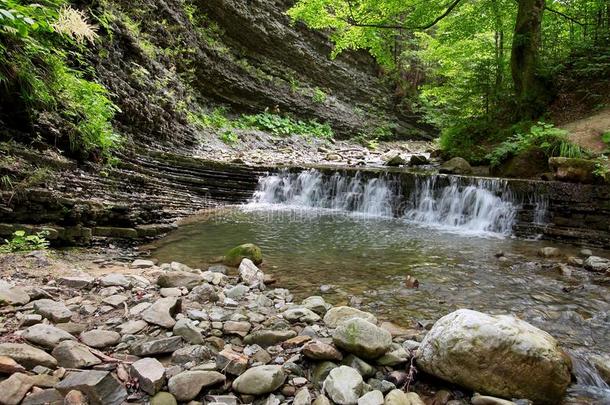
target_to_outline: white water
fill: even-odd
[[[339,210],[374,216],[401,217],[408,221],[424,226],[462,233],[498,236],[507,236],[511,234],[517,213],[521,205],[503,180],[474,178],[466,181],[456,177],[423,176],[416,179],[415,188],[403,194],[398,181],[389,174],[369,179],[357,172],[353,175],[346,176],[337,172],[329,176],[312,169],[297,173],[282,172],[259,179],[259,186],[250,203],[251,208],[262,205],[284,208],[315,208]],[[546,206],[542,200],[536,203],[536,221],[543,220]],[[445,185],[448,178],[449,185]]]
[[[573,367],[572,372],[576,379],[576,384],[572,385],[569,390],[570,395],[577,398],[581,396],[599,401],[594,403],[606,404],[610,403],[610,387],[603,379],[594,365],[587,359],[586,355],[578,353],[570,353]]]

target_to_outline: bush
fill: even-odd
[[[5,240],[5,244],[0,247],[0,253],[5,253],[26,251],[39,250],[44,250],[48,248],[49,244],[48,240],[46,238],[49,232],[43,231],[30,235],[26,235],[26,232],[22,230],[14,231],[12,238],[9,240]]]

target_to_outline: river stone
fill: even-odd
[[[131,268],[136,269],[142,269],[154,267],[154,261],[150,260],[141,259],[137,259],[132,262],[131,267]]]
[[[386,405],[426,405],[421,399],[418,394],[412,392],[406,393],[403,391],[398,389],[394,389],[386,395],[384,403]]]
[[[357,401],[358,405],[383,405],[384,403],[384,397],[382,392],[378,390],[374,390],[367,393],[360,397]]]
[[[116,345],[122,339],[119,333],[112,331],[98,329],[94,329],[80,334],[80,340],[88,346],[96,348],[103,348]]]
[[[328,344],[324,343],[320,341],[311,341],[304,345],[302,349],[302,352],[305,357],[310,359],[319,361],[322,360],[333,360],[340,361],[343,357],[341,353],[334,347]]]
[[[455,174],[460,175],[467,175],[472,174],[472,168],[468,162],[464,159],[460,157],[455,157],[444,163],[443,163],[439,169],[439,173]]]
[[[326,396],[322,394],[321,394],[313,401],[312,405],[331,405],[331,403],[329,399]]]
[[[257,246],[253,244],[243,244],[229,250],[225,255],[223,259],[223,263],[228,266],[236,267],[239,266],[243,259],[247,259],[251,260],[253,264],[257,265],[262,263],[263,259],[261,249]]]
[[[30,298],[26,291],[21,288],[17,287],[0,287],[0,306],[5,305],[23,305],[27,304],[30,300]]]
[[[293,405],[310,405],[311,403],[311,395],[307,387],[304,387],[298,390],[296,394],[293,401]]]
[[[160,392],[150,399],[150,405],[177,405],[177,402],[175,398],[171,393],[167,392]]]
[[[584,261],[584,266],[587,270],[595,272],[604,272],[610,270],[610,260],[606,259],[596,256],[588,256]]]
[[[0,403],[4,405],[18,405],[33,385],[33,378],[23,373],[16,373],[0,383]]]
[[[70,372],[55,388],[65,395],[72,390],[76,390],[80,391],[86,395],[90,405],[120,405],[127,397],[127,392],[121,383],[111,374],[107,371],[87,370],[89,371]]]
[[[215,302],[219,301],[219,296],[215,288],[211,284],[207,283],[203,283],[194,287],[189,294],[189,298],[200,303]]]
[[[55,368],[57,366],[57,362],[54,357],[39,349],[26,344],[16,343],[0,343],[0,356],[6,356],[11,358],[16,361],[21,365],[29,369],[31,369],[38,365],[40,365],[51,368]]]
[[[256,344],[263,347],[267,347],[275,345],[297,336],[296,332],[292,330],[276,330],[264,329],[253,332],[245,337],[244,342],[249,345]]]
[[[153,395],[162,388],[165,382],[165,368],[157,359],[151,358],[144,358],[134,362],[131,366],[131,375],[138,380],[140,389],[149,394],[149,395]]]
[[[239,299],[240,299],[250,291],[250,289],[247,285],[239,284],[225,291],[225,293],[226,297],[238,300]]]
[[[330,328],[336,328],[341,323],[354,318],[358,318],[363,319],[373,324],[377,324],[377,319],[373,314],[359,310],[358,309],[346,306],[338,306],[340,307],[335,307],[328,310],[323,319],[326,326]]]
[[[37,324],[27,328],[23,333],[23,337],[30,342],[48,349],[52,349],[62,341],[67,340],[76,340],[74,336],[67,332],[51,325],[43,324]]]
[[[52,352],[53,357],[56,359],[59,366],[69,368],[81,368],[90,367],[101,363],[100,359],[91,353],[88,347],[75,341],[63,341],[54,348]]]
[[[284,382],[286,378],[281,366],[271,365],[252,367],[242,374],[233,382],[232,386],[234,390],[242,394],[259,395],[270,393],[278,389]]]
[[[561,250],[555,247],[543,247],[538,251],[538,255],[545,258],[549,258],[558,257],[562,255],[562,254]]]
[[[363,388],[363,380],[361,375],[353,368],[345,366],[341,366],[332,370],[324,381],[323,390],[335,404],[346,405],[357,404],[359,398],[362,394]]]
[[[241,280],[247,285],[251,287],[264,286],[264,273],[258,269],[252,261],[248,259],[243,259],[239,265],[238,272]]]
[[[25,371],[25,368],[19,364],[13,359],[9,357],[5,356],[0,356],[0,374],[12,374],[17,372],[21,372]]]
[[[331,371],[339,366],[332,362],[328,361],[324,361],[319,363],[314,366],[311,372],[311,379],[315,386],[321,386]]]
[[[295,322],[314,323],[320,320],[320,316],[309,309],[296,307],[297,308],[292,308],[285,311],[282,315],[287,321],[291,322]]]
[[[57,284],[66,286],[72,288],[80,289],[89,287],[95,280],[93,277],[88,274],[84,273],[79,274],[70,276],[62,276],[57,279]]]
[[[208,360],[212,358],[213,354],[211,350],[207,347],[202,345],[190,345],[181,348],[173,352],[172,357],[172,363],[177,364],[183,364],[193,362],[198,364],[203,362],[204,360]]]
[[[363,319],[359,318],[354,318],[340,324],[333,334],[333,342],[337,347],[364,359],[372,359],[380,357],[388,351],[392,343],[392,339],[390,333]]]
[[[182,318],[175,323],[173,330],[173,334],[177,336],[181,336],[186,341],[191,344],[199,345],[203,343],[204,339],[201,332],[193,323],[189,318]]]
[[[183,339],[178,336],[173,336],[169,337],[139,341],[133,344],[130,349],[131,353],[137,356],[147,356],[173,352],[179,348]]]
[[[226,321],[223,326],[223,332],[228,335],[237,335],[242,337],[246,336],[251,328],[251,323],[244,321]]]
[[[248,357],[244,354],[233,351],[231,347],[227,346],[221,351],[217,354],[216,359],[216,367],[220,370],[229,374],[235,375],[239,375],[243,374],[246,370],[248,366]]]
[[[60,322],[68,322],[72,316],[72,312],[62,303],[49,299],[40,299],[32,302],[34,311],[41,315],[45,318],[57,323]]]
[[[476,394],[471,398],[471,404],[474,405],[516,405],[516,403],[512,401],[506,400],[499,398],[489,396],[485,396]]]
[[[506,315],[490,315],[466,309],[461,309],[443,317],[435,323],[422,342],[417,352],[417,364],[420,369],[437,377],[481,393],[510,398],[525,398],[542,403],[555,403],[561,400],[571,380],[571,361],[552,336],[522,320]]]
[[[46,405],[50,404],[57,405],[64,403],[64,397],[55,389],[51,388],[32,392],[23,399],[22,405]]]
[[[311,296],[302,301],[302,306],[314,312],[319,315],[323,315],[326,313],[330,306],[331,305],[327,304],[323,298],[319,296]]]
[[[135,334],[141,331],[148,326],[147,322],[143,320],[130,320],[118,326],[121,334],[126,334],[130,335]]]
[[[191,290],[196,286],[204,282],[204,278],[200,275],[195,273],[182,271],[170,271],[162,274],[157,278],[157,283],[160,287],[165,288],[184,287]]]
[[[131,286],[131,282],[127,276],[122,274],[116,273],[112,273],[104,276],[99,280],[101,286],[106,287],[119,287],[128,288]]]
[[[195,398],[203,388],[219,384],[225,382],[226,378],[223,374],[215,371],[196,371],[186,371],[178,374],[170,378],[168,382],[168,388],[171,394],[179,401],[189,401]]]
[[[128,297],[124,295],[120,294],[116,294],[110,296],[103,299],[102,302],[103,303],[110,305],[114,307],[121,305],[128,300]]]
[[[161,298],[154,302],[152,305],[142,312],[142,317],[146,322],[164,327],[165,328],[172,328],[176,323],[172,316],[180,310],[181,300],[175,297],[168,297],[166,298]]]
[[[610,385],[610,354],[602,354],[600,355],[591,355],[589,358],[591,362],[595,367],[602,378],[606,383]]]
[[[405,363],[410,360],[410,355],[404,347],[396,343],[392,343],[390,350],[381,357],[377,359],[377,364],[384,366],[388,366],[393,367]]]

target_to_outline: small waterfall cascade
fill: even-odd
[[[570,390],[573,395],[583,394],[588,397],[598,399],[600,404],[603,403],[610,403],[610,386],[604,380],[599,373],[596,367],[588,360],[586,356],[580,353],[571,352],[570,355],[573,367],[572,372],[576,379],[576,384],[571,387]]]
[[[447,185],[442,186],[438,184],[439,176],[418,177],[415,184],[415,188],[411,193],[412,208],[405,213],[405,218],[409,220],[420,224],[444,229],[478,233],[495,233],[503,235],[510,235],[515,221],[519,206],[514,195],[507,186],[506,182],[500,179],[490,179],[476,178],[464,183],[462,178],[454,177],[449,177]]]
[[[319,208],[346,211],[375,216],[394,216],[395,209],[394,204],[399,198],[400,190],[397,182],[383,176],[372,178],[366,178],[357,172],[352,176],[347,176],[337,172],[331,175],[325,175],[316,170],[312,169],[298,173],[282,172],[259,179],[259,186],[250,203],[255,204],[280,204],[286,206],[298,208]]]

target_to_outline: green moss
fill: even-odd
[[[233,248],[228,251],[225,255],[222,262],[226,265],[235,267],[239,266],[239,265],[244,258],[250,259],[253,263],[257,265],[263,262],[262,250],[256,245],[248,243]]]

